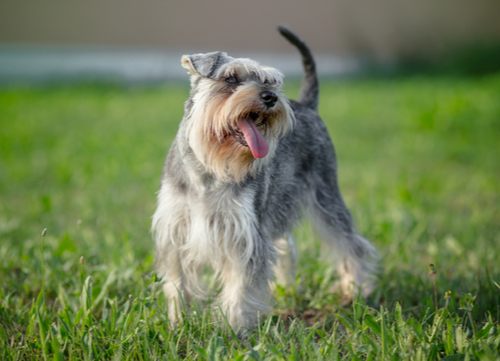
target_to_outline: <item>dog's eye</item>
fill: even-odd
[[[226,82],[231,83],[236,83],[238,82],[238,78],[234,75],[229,76],[227,79],[226,77]]]

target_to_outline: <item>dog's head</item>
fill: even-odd
[[[208,172],[222,180],[239,182],[250,172],[254,172],[271,158],[276,148],[278,139],[293,126],[294,116],[287,99],[282,93],[283,77],[280,72],[273,68],[261,66],[256,62],[249,59],[235,59],[222,52],[204,54],[186,55],[182,57],[181,63],[191,76],[191,94],[189,112],[186,116],[188,123],[187,133],[189,144],[196,156],[205,166]]]

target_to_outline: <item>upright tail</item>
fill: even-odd
[[[304,76],[297,101],[302,104],[307,106],[317,111],[319,98],[318,93],[318,81],[315,62],[310,50],[305,43],[300,38],[287,28],[283,26],[279,26],[278,29],[282,36],[283,36],[298,49],[301,54],[304,71]]]

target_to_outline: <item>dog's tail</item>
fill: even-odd
[[[304,69],[304,76],[297,101],[302,104],[307,106],[317,111],[319,95],[318,94],[318,88],[319,88],[315,62],[311,52],[307,45],[300,38],[287,28],[283,26],[279,26],[278,29],[282,36],[283,36],[292,44],[297,47],[302,57],[302,61]]]

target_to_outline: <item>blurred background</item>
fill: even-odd
[[[285,76],[285,95],[296,99],[302,71],[298,52],[276,32],[277,25],[286,25],[308,42],[318,63],[321,82],[319,114],[325,122],[337,151],[340,187],[361,234],[372,240],[381,254],[384,273],[370,303],[391,306],[400,301],[405,317],[422,316],[422,324],[431,325],[428,310],[434,307],[434,294],[428,275],[430,262],[438,268],[437,289],[443,307],[445,292],[452,291],[451,304],[470,293],[477,296],[472,314],[480,329],[486,319],[500,320],[500,252],[500,164],[500,0],[238,0],[0,0],[0,359],[19,358],[34,359],[42,350],[31,341],[42,327],[33,326],[32,300],[45,284],[48,303],[63,298],[77,316],[85,273],[93,277],[94,296],[105,303],[107,297],[127,306],[131,298],[151,294],[147,276],[153,267],[153,243],[149,231],[164,160],[183,116],[183,105],[189,94],[188,76],[179,64],[182,54],[221,50],[235,57],[249,57],[282,70]],[[335,276],[328,263],[316,261],[322,252],[319,240],[306,221],[294,231],[300,251],[298,269],[305,292],[276,295],[275,315],[336,314],[337,296],[329,291]],[[125,332],[90,338],[99,347],[121,350],[126,338],[131,346],[161,343],[153,332],[137,333],[136,325],[150,325],[149,317],[144,323],[130,323],[130,339]],[[484,329],[469,339],[475,342],[498,342],[499,338]],[[85,350],[86,336],[74,336],[68,350]],[[46,325],[60,324],[57,307],[52,307]],[[82,331],[105,329],[82,322]],[[419,336],[412,340],[409,350],[418,350]],[[123,353],[133,359],[144,358],[131,353],[123,347]],[[342,326],[335,341],[346,338]],[[49,230],[42,243],[40,234],[44,227]],[[197,346],[198,341],[180,342]],[[387,328],[399,330],[399,323]]]
[[[301,71],[299,61],[293,49],[276,32],[276,25],[287,25],[305,39],[317,56],[320,74],[324,76],[363,74],[374,72],[442,71],[472,74],[482,74],[500,69],[500,2],[496,0],[370,0],[311,0],[262,0],[244,1],[216,0],[209,1],[193,0],[88,0],[84,1],[68,0],[1,0],[0,5],[0,82],[30,82],[44,80],[73,80],[77,78],[109,79],[131,81],[162,81],[166,79],[185,79],[184,72],[179,65],[179,57],[185,53],[221,50],[236,56],[247,56],[281,69],[287,76],[299,76]]]

